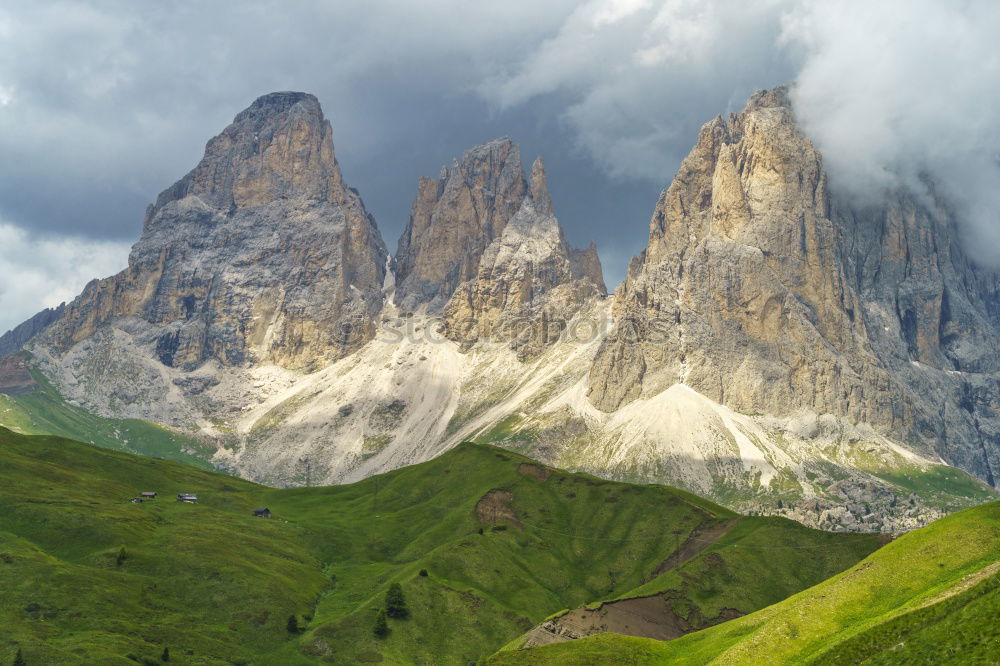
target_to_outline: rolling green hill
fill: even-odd
[[[432,663],[467,664],[495,651],[554,613],[596,600],[674,589],[707,619],[717,606],[751,612],[847,568],[878,547],[876,536],[820,533],[780,519],[745,519],[687,493],[663,487],[622,484],[546,468],[513,453],[485,445],[464,444],[434,460],[345,486],[277,490],[170,461],[139,457],[53,437],[23,436],[0,428],[0,662],[10,662],[19,647],[28,664],[153,664],[167,646],[174,664]],[[722,523],[734,545],[723,569],[709,569],[703,552],[670,571],[670,556]],[[406,619],[389,618],[389,635],[376,638],[372,628],[388,587],[399,582],[410,610]],[[763,556],[760,546],[776,539],[797,546]],[[127,500],[145,489],[159,492],[159,499],[134,505]],[[176,503],[175,494],[197,492],[199,504]],[[253,518],[252,509],[266,506],[275,514],[270,520]],[[290,634],[287,621],[293,614],[302,631]],[[700,615],[684,615],[697,626]]]
[[[753,614],[667,642],[607,634],[556,645],[499,653],[487,661],[490,665],[539,664],[757,664],[761,663],[864,664],[987,664],[1000,662],[1000,511],[1000,501],[950,515],[922,529],[908,533],[841,574]]]

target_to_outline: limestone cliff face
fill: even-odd
[[[589,380],[591,403],[608,412],[681,382],[740,412],[788,415],[804,410],[866,424],[996,483],[1000,466],[1000,284],[996,275],[974,268],[958,246],[954,218],[941,200],[893,191],[880,207],[859,209],[847,199],[831,195],[820,155],[798,128],[784,88],[756,94],[741,113],[708,122],[668,190],[662,194],[651,220],[648,248],[633,263],[615,297],[616,325],[596,356]]]
[[[433,311],[443,307],[460,284],[477,276],[480,258],[488,245],[501,235],[508,222],[518,211],[528,192],[522,168],[519,147],[505,137],[474,147],[442,171],[438,180],[421,179],[409,222],[400,240],[396,260],[397,303],[406,310],[426,305]]]
[[[606,293],[600,263],[593,245],[585,251],[569,247],[554,213],[541,158],[534,162],[528,191],[517,212],[509,221],[498,238],[489,244],[482,254],[475,277],[459,285],[445,307],[446,334],[468,345],[486,339],[512,343],[522,358],[533,355],[557,338],[582,305],[592,298]]]
[[[288,367],[313,368],[345,354],[372,337],[372,319],[381,307],[386,251],[379,232],[357,193],[344,185],[333,150],[330,128],[315,97],[302,93],[283,92],[263,96],[236,117],[231,125],[207,144],[204,158],[193,171],[162,193],[146,213],[143,234],[131,251],[128,267],[119,275],[90,283],[45,334],[55,350],[64,350],[111,324],[128,331],[168,366],[190,368],[212,358],[226,366],[268,361]]]

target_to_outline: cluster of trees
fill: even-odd
[[[301,633],[305,631],[305,627],[300,624],[297,616],[293,614],[289,616],[286,625],[286,629],[288,633],[293,635]],[[307,624],[313,619],[313,615],[307,614],[303,616],[304,623]]]
[[[402,588],[399,583],[392,583],[386,591],[385,600],[385,605],[377,612],[373,629],[373,633],[377,636],[382,637],[386,636],[389,632],[388,618],[401,619],[407,618],[409,614]]]
[[[409,613],[402,587],[399,583],[392,583],[386,591],[384,606],[378,610],[373,627],[373,633],[380,638],[389,634],[388,618],[399,619],[404,619],[408,617]],[[288,634],[295,635],[300,633],[304,630],[299,624],[297,616],[291,615],[288,619],[286,627]],[[426,570],[421,570],[421,576],[427,576]]]

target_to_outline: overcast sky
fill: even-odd
[[[794,82],[796,110],[833,171],[831,179],[861,196],[930,172],[962,202],[966,234],[982,262],[1000,264],[998,152],[1000,148],[999,2],[907,0],[866,2],[632,0],[471,2],[467,0],[170,2],[6,0],[0,14],[0,331],[77,293],[89,278],[109,276],[124,266],[147,202],[197,164],[206,143],[261,93],[297,89],[317,94],[334,129],[335,148],[348,183],[359,189],[393,252],[421,175],[436,175],[440,166],[473,145],[507,134],[520,143],[525,161],[543,155],[558,216],[575,245],[597,240],[611,288],[622,278],[627,261],[645,245],[648,220],[660,189],[665,188],[703,123],[719,113],[739,110],[753,90]]]

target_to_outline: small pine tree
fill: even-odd
[[[400,583],[392,583],[389,587],[386,593],[385,602],[386,606],[385,609],[388,616],[399,619],[408,617],[408,611],[402,589]]]
[[[116,558],[116,565],[120,567],[127,558],[127,553],[124,546],[122,546],[119,551]]]
[[[12,666],[26,666],[26,662],[24,659],[21,649],[19,648],[15,656]]]
[[[161,661],[164,662],[169,662],[170,658],[169,647],[164,647],[164,649],[161,655]]]
[[[373,628],[373,633],[379,637],[384,637],[389,633],[389,629],[387,621],[386,609],[380,609],[376,615],[375,622]]]
[[[297,617],[295,615],[291,615],[288,619],[287,624],[287,630],[289,634],[299,634],[299,629]]]
[[[777,503],[777,507],[779,510],[784,508],[784,506],[783,501],[779,499]]]

